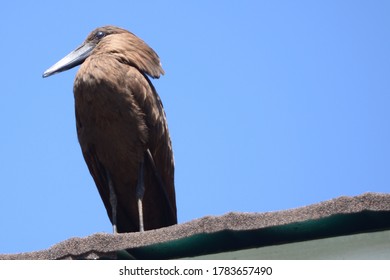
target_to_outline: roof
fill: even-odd
[[[25,253],[0,255],[0,259],[124,259],[170,259],[194,257],[203,258],[214,256],[221,259],[221,253],[244,252],[256,249],[273,248],[277,246],[295,245],[316,240],[323,240],[334,237],[340,238],[370,233],[376,234],[381,233],[378,240],[388,239],[390,235],[390,194],[367,193],[362,195],[351,197],[344,196],[315,204],[294,209],[273,212],[259,213],[239,213],[233,212],[220,216],[208,216],[185,223],[150,231],[142,232],[116,234],[98,233],[85,237],[70,238],[45,250]],[[291,258],[285,255],[280,258]],[[311,259],[310,255],[305,257]]]

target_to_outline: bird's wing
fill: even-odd
[[[97,187],[98,191],[106,209],[108,215],[112,224],[112,214],[111,205],[109,199],[109,190],[108,181],[109,183],[108,177],[107,170],[99,160],[96,154],[95,150],[93,146],[89,146],[87,147],[82,147],[82,153],[86,163],[91,175],[92,176]],[[82,126],[78,117],[78,112],[76,109],[76,125],[78,133],[82,128]]]
[[[161,101],[154,87],[147,76],[144,74],[144,80],[140,84],[142,87],[135,91],[134,97],[145,115],[145,119],[148,129],[148,143],[147,147],[150,152],[146,151],[145,160],[146,165],[150,171],[149,176],[153,176],[154,180],[149,184],[159,186],[160,190],[156,192],[165,200],[166,215],[168,219],[167,223],[172,224],[177,223],[176,205],[174,179],[174,163],[173,152],[164,109]],[[144,186],[147,192],[148,186]]]

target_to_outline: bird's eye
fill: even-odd
[[[106,35],[105,32],[101,31],[97,31],[95,34],[95,36],[97,39],[101,39]]]

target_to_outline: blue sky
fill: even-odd
[[[369,192],[390,192],[390,109],[390,5],[388,1],[130,1],[102,1],[86,2],[73,0],[61,3],[41,1],[6,1],[0,11],[1,98],[0,109],[0,178],[0,254],[44,249],[70,237],[85,236],[98,232],[111,232],[111,226],[95,186],[82,157],[76,134],[72,86],[77,68],[46,79],[41,78],[42,72],[80,44],[95,27],[111,24],[130,30],[147,42],[160,56],[166,75],[153,82],[163,101],[167,116],[175,154],[178,215],[180,224],[207,215],[220,215],[231,211],[250,212],[274,211],[298,207],[345,195],[351,196]]]

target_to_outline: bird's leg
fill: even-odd
[[[119,233],[117,231],[117,197],[114,188],[113,183],[110,176],[108,171],[107,170],[107,174],[109,189],[109,198],[112,210],[112,219],[113,233],[115,234]]]
[[[136,195],[138,208],[139,218],[139,231],[142,232],[144,231],[143,209],[143,204],[142,202],[145,190],[144,183],[144,161],[142,158],[142,161],[140,163],[139,171],[136,189]]]

